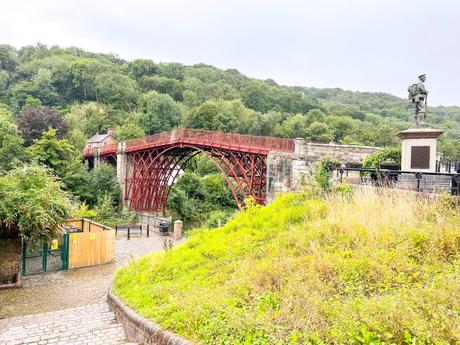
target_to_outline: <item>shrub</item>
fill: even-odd
[[[324,190],[329,190],[330,188],[330,177],[332,169],[338,164],[338,161],[333,159],[329,157],[324,157],[318,162],[315,170],[314,173],[315,180],[319,187]]]
[[[71,213],[72,207],[70,196],[62,190],[62,185],[52,174],[50,170],[42,166],[36,165],[31,165],[18,168],[12,170],[4,176],[0,176],[0,235],[4,235],[8,232],[16,235],[21,235],[33,241],[38,240],[48,240],[54,237],[59,231],[58,227],[64,223],[69,217]]]
[[[370,168],[378,168],[380,164],[387,163],[395,164],[400,165],[401,163],[401,148],[387,147],[379,150],[375,152],[366,158],[363,162],[363,167]]]

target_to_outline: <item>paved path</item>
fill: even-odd
[[[107,303],[102,303],[38,314],[16,317],[0,320],[0,345],[9,345],[30,344],[41,345],[52,344],[56,345],[99,344],[115,345],[120,344],[130,344],[126,339],[124,331],[121,325],[116,322],[115,316],[109,309]]]
[[[113,273],[117,268],[126,263],[150,252],[162,250],[164,238],[152,233],[149,238],[143,237],[132,237],[129,241],[122,237],[117,239],[117,258],[115,263],[104,265],[25,277],[23,289],[0,290],[0,345],[19,344],[35,344],[39,345],[52,344],[126,344],[124,332],[121,326],[116,323],[114,314],[109,311],[106,301],[106,294],[112,283]]]

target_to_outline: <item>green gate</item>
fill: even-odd
[[[50,242],[33,242],[23,239],[22,254],[22,274],[26,275],[63,270],[68,270],[69,252],[69,236],[67,233],[63,233],[60,237]]]

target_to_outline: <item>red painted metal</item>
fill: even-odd
[[[126,147],[127,152],[136,151],[159,146],[183,143],[183,144],[204,146],[244,152],[265,153],[276,151],[277,152],[287,152],[289,153],[294,151],[294,143],[292,139],[258,136],[229,133],[213,131],[186,129],[179,128],[171,131],[148,136],[141,139],[127,140]]]
[[[242,205],[245,198],[253,197],[257,203],[265,203],[266,169],[266,159],[269,152],[281,152],[292,153],[294,149],[294,141],[290,139],[245,135],[229,133],[187,129],[177,129],[169,132],[165,132],[138,139],[126,141],[126,174],[125,203],[132,209],[141,211],[165,211],[171,185],[177,177],[182,166],[195,155],[201,153],[206,154],[216,165],[223,174],[238,205]],[[116,160],[117,144],[102,147],[98,150],[100,158],[107,161]],[[85,159],[94,155],[93,149],[83,151]]]
[[[99,148],[99,151],[101,156],[111,154],[115,154],[116,156],[117,150],[117,144],[110,144],[112,145],[107,145]]]

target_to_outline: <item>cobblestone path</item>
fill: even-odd
[[[111,285],[114,271],[123,264],[151,252],[162,250],[164,238],[156,234],[152,234],[150,238],[142,237],[134,237],[129,241],[124,237],[117,238],[116,249],[117,258],[115,263],[104,265],[25,277],[22,289],[14,289],[0,290],[0,345],[27,344],[43,345],[50,344],[67,344],[71,345],[84,344],[130,344],[126,341],[122,326],[116,323],[114,314],[110,312],[106,300],[106,294]],[[176,242],[181,244],[184,240]]]
[[[30,344],[41,345],[52,344],[56,345],[99,344],[108,344],[112,345],[123,344],[129,344],[126,339],[124,331],[121,325],[116,322],[115,316],[109,309],[107,303],[102,303],[38,314],[16,317],[0,320],[0,345],[9,345]]]

